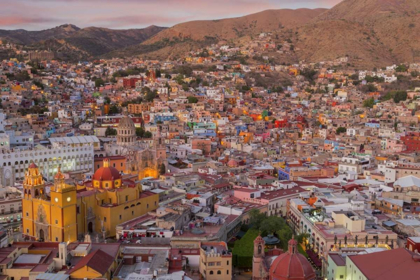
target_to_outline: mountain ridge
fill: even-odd
[[[41,31],[32,31],[18,30],[10,31],[0,30],[0,38],[8,37],[35,49],[51,49],[57,51],[69,51],[80,56],[94,57],[120,57],[139,56],[152,59],[182,58],[188,52],[217,43],[232,45],[249,40],[261,33],[272,32],[278,40],[274,43],[282,44],[282,40],[294,45],[294,50],[289,59],[282,57],[279,61],[296,62],[300,61],[317,62],[336,59],[347,55],[355,66],[372,67],[382,67],[393,63],[415,62],[420,60],[420,40],[416,40],[420,35],[420,0],[345,0],[330,9],[290,9],[268,10],[240,17],[214,20],[200,20],[181,23],[168,28],[153,25],[143,29],[134,29],[118,30],[96,27],[79,28],[75,25],[67,24]]]

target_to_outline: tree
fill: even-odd
[[[369,84],[362,86],[361,90],[366,93],[369,92],[375,92],[377,91],[377,87],[373,84],[369,83]]]
[[[144,138],[152,138],[152,133],[148,131],[147,130],[144,134]]]
[[[150,102],[158,96],[157,91],[158,90],[149,91],[151,90],[149,90],[146,95],[145,98],[146,101]]]
[[[249,213],[250,220],[250,224],[255,228],[259,229],[263,221],[267,218],[265,214],[264,213],[260,213],[260,210],[256,209],[252,209]]]
[[[120,113],[120,109],[115,105],[112,105],[109,110],[109,114],[111,115]]]
[[[99,78],[95,80],[95,87],[98,87],[96,88],[103,86],[105,83],[103,79]]]
[[[184,91],[188,91],[189,89],[189,88],[188,84],[184,83],[183,85],[182,83],[182,88]]]
[[[104,99],[104,103],[106,104],[110,104],[111,102],[111,101],[110,97],[106,96]]]
[[[420,72],[416,71],[412,71],[411,74],[412,77],[415,78],[419,76],[420,74]]]
[[[347,131],[345,127],[339,127],[336,129],[336,133],[338,134],[345,133]]]
[[[281,229],[277,231],[277,236],[280,240],[280,247],[285,251],[287,250],[288,246],[288,241],[292,238],[293,234],[293,232],[289,226],[286,225],[281,228]]]
[[[33,82],[32,80],[33,84],[37,86],[37,87],[42,89],[43,90],[44,89],[44,85],[38,80],[33,80]]]
[[[141,127],[137,127],[136,130],[136,136],[143,138],[145,133],[144,129]]]
[[[375,103],[374,98],[370,98],[365,100],[364,99],[363,106],[369,108],[373,108],[373,107]]]
[[[165,164],[162,163],[159,167],[159,174],[162,175],[166,173],[166,168]]]
[[[407,72],[407,70],[408,70],[406,65],[402,64],[398,66],[397,66],[396,70],[395,68],[396,72]]]
[[[269,234],[273,234],[280,228],[284,227],[285,225],[285,221],[280,217],[274,216],[270,216],[262,221],[260,227],[261,228],[259,228],[263,235]]]
[[[105,134],[108,138],[108,136],[113,136],[117,135],[117,130],[112,128],[113,127],[107,127],[106,132],[105,130]]]
[[[405,91],[396,91],[394,94],[394,95],[393,99],[395,103],[400,103],[398,102],[403,101],[407,100],[407,92]]]
[[[233,248],[232,255],[232,262],[235,267],[244,268],[252,268],[253,251],[254,247],[254,240],[259,236],[259,230],[251,228],[246,233],[240,240],[236,240]]]
[[[198,101],[198,99],[197,98],[193,96],[189,96],[187,99],[188,99],[188,103],[191,103],[189,104],[193,103],[197,103]]]
[[[159,69],[157,69],[155,73],[156,74],[156,78],[161,78],[161,70]]]

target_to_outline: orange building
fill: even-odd
[[[126,157],[122,156],[111,156],[106,158],[109,159],[110,165],[111,166],[118,170],[120,172],[124,172],[126,169],[126,164],[127,160]],[[94,160],[94,170],[95,172],[100,168],[102,167],[104,159],[103,157],[95,157]]]

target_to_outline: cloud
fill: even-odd
[[[71,23],[80,27],[97,26],[112,28],[139,28],[151,25],[171,26],[184,21],[217,19],[240,16],[269,9],[294,8],[304,8],[331,7],[341,0],[35,0],[0,0],[9,2],[0,9],[0,28],[19,28],[32,29],[47,28],[66,23]],[[54,18],[50,18],[46,15],[54,15]]]
[[[90,19],[89,22],[93,25],[97,25],[102,27],[113,28],[124,28],[132,26],[147,26],[154,25],[169,26],[176,22],[182,22],[190,20],[188,17],[177,17],[165,16],[143,15],[136,15],[134,16],[128,16],[106,17],[95,17]]]
[[[0,26],[15,26],[31,24],[37,24],[52,23],[58,20],[54,18],[37,17],[33,17],[13,16],[0,16]]]

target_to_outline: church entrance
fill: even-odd
[[[40,229],[39,234],[39,238],[42,242],[43,241],[45,240],[44,231],[43,229]]]
[[[88,233],[91,234],[93,233],[93,224],[94,223],[90,222],[88,224]]]

